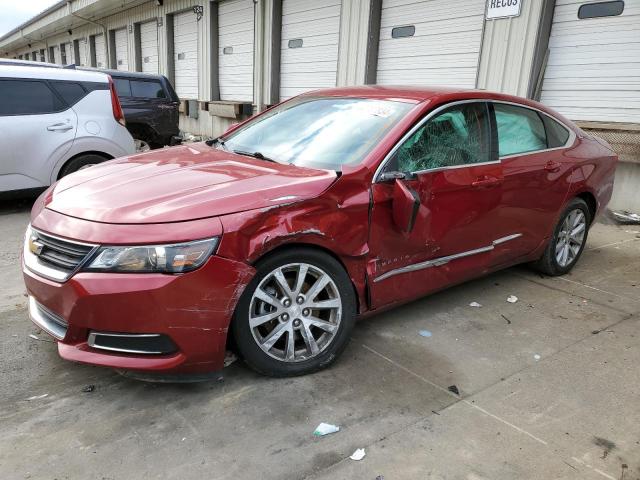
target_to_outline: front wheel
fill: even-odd
[[[240,353],[252,368],[263,374],[280,377],[307,374],[324,368],[331,364],[347,345],[356,316],[356,298],[350,279],[341,264],[329,255],[311,249],[297,248],[275,254],[257,265],[257,274],[247,287],[237,306],[233,321],[232,330]]]
[[[591,220],[591,213],[585,201],[579,198],[573,198],[563,212],[542,257],[533,265],[540,271],[552,276],[558,276],[568,273],[576,264],[584,249]]]

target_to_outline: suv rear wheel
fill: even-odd
[[[61,178],[77,171],[103,162],[108,159],[104,157],[96,154],[84,154],[86,155],[81,155],[67,162],[61,170],[59,176]]]

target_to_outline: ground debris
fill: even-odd
[[[612,211],[613,218],[619,223],[624,224],[640,224],[640,214],[627,211],[623,210],[618,211]]]
[[[420,336],[425,337],[431,337],[432,335],[432,333],[428,330],[420,330],[419,333]]]
[[[318,425],[313,433],[314,436],[323,436],[334,433],[338,432],[340,429],[340,427],[335,425],[329,424],[323,422]]]
[[[478,308],[483,306],[479,303],[475,301],[474,301],[470,303],[469,304],[470,307],[474,307]]]
[[[356,449],[355,451],[349,458],[353,460],[358,461],[362,460],[366,455],[365,449],[363,448],[361,449]]]
[[[95,385],[91,384],[87,385],[86,385],[82,388],[82,392],[86,393],[90,393],[94,391],[95,389]]]
[[[448,391],[449,391],[455,394],[456,395],[460,395],[460,393],[458,388],[456,385],[452,385],[448,387]]]
[[[501,314],[501,316],[505,321],[506,319],[507,324],[512,324],[511,320],[503,314]]]
[[[45,393],[45,394],[33,396],[26,399],[29,401],[37,400],[45,398],[48,396],[48,393]]]
[[[512,303],[516,303],[518,301],[518,297],[514,295],[509,295],[507,298],[507,302]]]

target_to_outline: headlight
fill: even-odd
[[[106,246],[99,249],[94,259],[83,269],[89,271],[126,272],[149,273],[153,272],[168,273],[180,273],[195,270],[203,264],[215,250],[219,241],[219,236],[209,239],[185,243],[166,245],[138,246]]]

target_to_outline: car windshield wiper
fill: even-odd
[[[251,157],[275,163],[279,163],[277,161],[271,158],[265,156],[261,153],[256,151],[257,152],[250,152],[239,150],[233,150],[233,153],[237,154]]]

